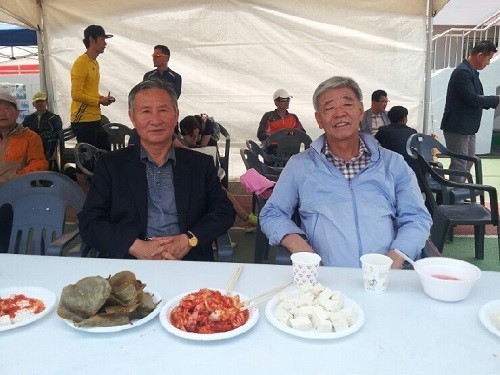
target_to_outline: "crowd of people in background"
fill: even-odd
[[[387,111],[389,100],[386,90],[378,89],[371,94],[371,107],[364,110],[362,93],[357,83],[349,77],[335,76],[319,84],[313,95],[315,119],[324,133],[305,151],[290,159],[281,173],[278,182],[260,215],[260,225],[272,245],[284,245],[290,252],[313,251],[320,254],[324,265],[359,267],[359,256],[367,251],[385,254],[393,259],[393,267],[402,267],[403,261],[396,249],[416,259],[429,235],[432,221],[422,199],[417,181],[418,167],[406,150],[407,139],[417,131],[408,124],[408,109],[397,104]],[[128,115],[135,129],[129,147],[100,155],[97,162],[85,205],[79,216],[81,237],[104,257],[119,258],[213,260],[213,244],[217,237],[232,226],[236,215],[252,230],[257,224],[257,217],[243,209],[238,202],[222,185],[213,158],[188,148],[217,147],[218,123],[205,113],[187,116],[179,122],[178,100],[182,91],[182,76],[169,67],[170,51],[166,45],[155,45],[152,54],[154,69],[145,73],[142,81],[131,90],[128,97]],[[52,153],[62,125],[61,117],[47,110],[47,95],[41,91],[32,97],[35,112],[24,119],[23,125],[16,123],[18,112],[16,101],[10,94],[0,92],[0,185],[24,173],[48,170],[47,156]],[[484,95],[477,71],[486,68],[497,49],[493,43],[481,40],[452,74],[449,82],[442,127],[448,148],[462,154],[475,155],[475,134],[478,130],[483,109],[498,107],[500,97]],[[110,151],[108,136],[103,127],[101,108],[116,102],[110,91],[101,95],[98,56],[104,52],[110,37],[100,25],[90,25],[84,31],[83,41],[86,51],[75,60],[71,69],[71,126],[78,142],[85,142],[105,151]],[[307,132],[297,115],[288,111],[292,97],[285,89],[277,89],[272,96],[275,108],[262,116],[257,129],[257,137],[262,143],[281,129],[296,129]],[[12,212],[1,206],[0,214],[0,253],[8,247]],[[470,166],[460,164],[452,158],[450,168],[469,170]],[[294,212],[300,216],[300,227],[292,219]]]

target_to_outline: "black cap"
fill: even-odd
[[[89,25],[84,31],[84,38],[86,39],[91,37],[96,38],[100,36],[104,37],[105,38],[110,38],[114,36],[110,34],[106,34],[104,28],[98,25]]]

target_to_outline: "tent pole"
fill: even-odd
[[[37,1],[40,8],[40,23],[37,27],[37,37],[39,58],[40,74],[40,82],[42,90],[47,94],[48,98],[48,106],[50,111],[57,113],[55,109],[55,96],[51,79],[50,70],[48,62],[48,58],[46,48],[48,45],[47,40],[47,36],[45,32],[44,22],[43,1]]]
[[[425,71],[425,75],[424,79],[425,83],[424,96],[424,103],[423,126],[423,133],[428,135],[429,131],[429,124],[432,120],[430,115],[431,95],[431,76],[432,48],[433,26],[433,19],[434,13],[433,0],[427,0],[426,15],[427,28],[426,37]]]

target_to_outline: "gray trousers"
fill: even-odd
[[[456,153],[464,155],[475,156],[476,142],[476,135],[465,135],[457,133],[444,131],[443,133],[446,143],[446,147],[450,150]],[[453,158],[452,156],[450,164],[449,169],[464,171],[470,171],[473,163],[461,159]],[[459,177],[461,178],[455,177],[453,180],[461,182],[465,180],[465,178]]]

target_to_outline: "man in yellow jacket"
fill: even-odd
[[[36,171],[43,171],[48,169],[48,163],[45,157],[42,140],[38,134],[20,124],[16,123],[19,113],[16,100],[13,96],[5,92],[0,92],[0,187],[8,181],[13,179],[18,176]],[[5,252],[9,244],[10,232],[12,224],[12,211],[10,206],[5,205],[0,207],[0,252]]]
[[[83,42],[86,48],[86,52],[79,56],[75,61],[71,69],[71,95],[72,99],[71,108],[71,126],[76,136],[78,142],[85,142],[93,145],[101,149],[110,150],[108,136],[102,127],[101,122],[101,112],[100,105],[107,106],[114,102],[115,98],[109,94],[100,96],[99,91],[100,71],[97,57],[104,52],[106,45],[106,39],[111,38],[113,35],[105,33],[104,29],[98,25],[90,25],[84,31],[84,37]]]

